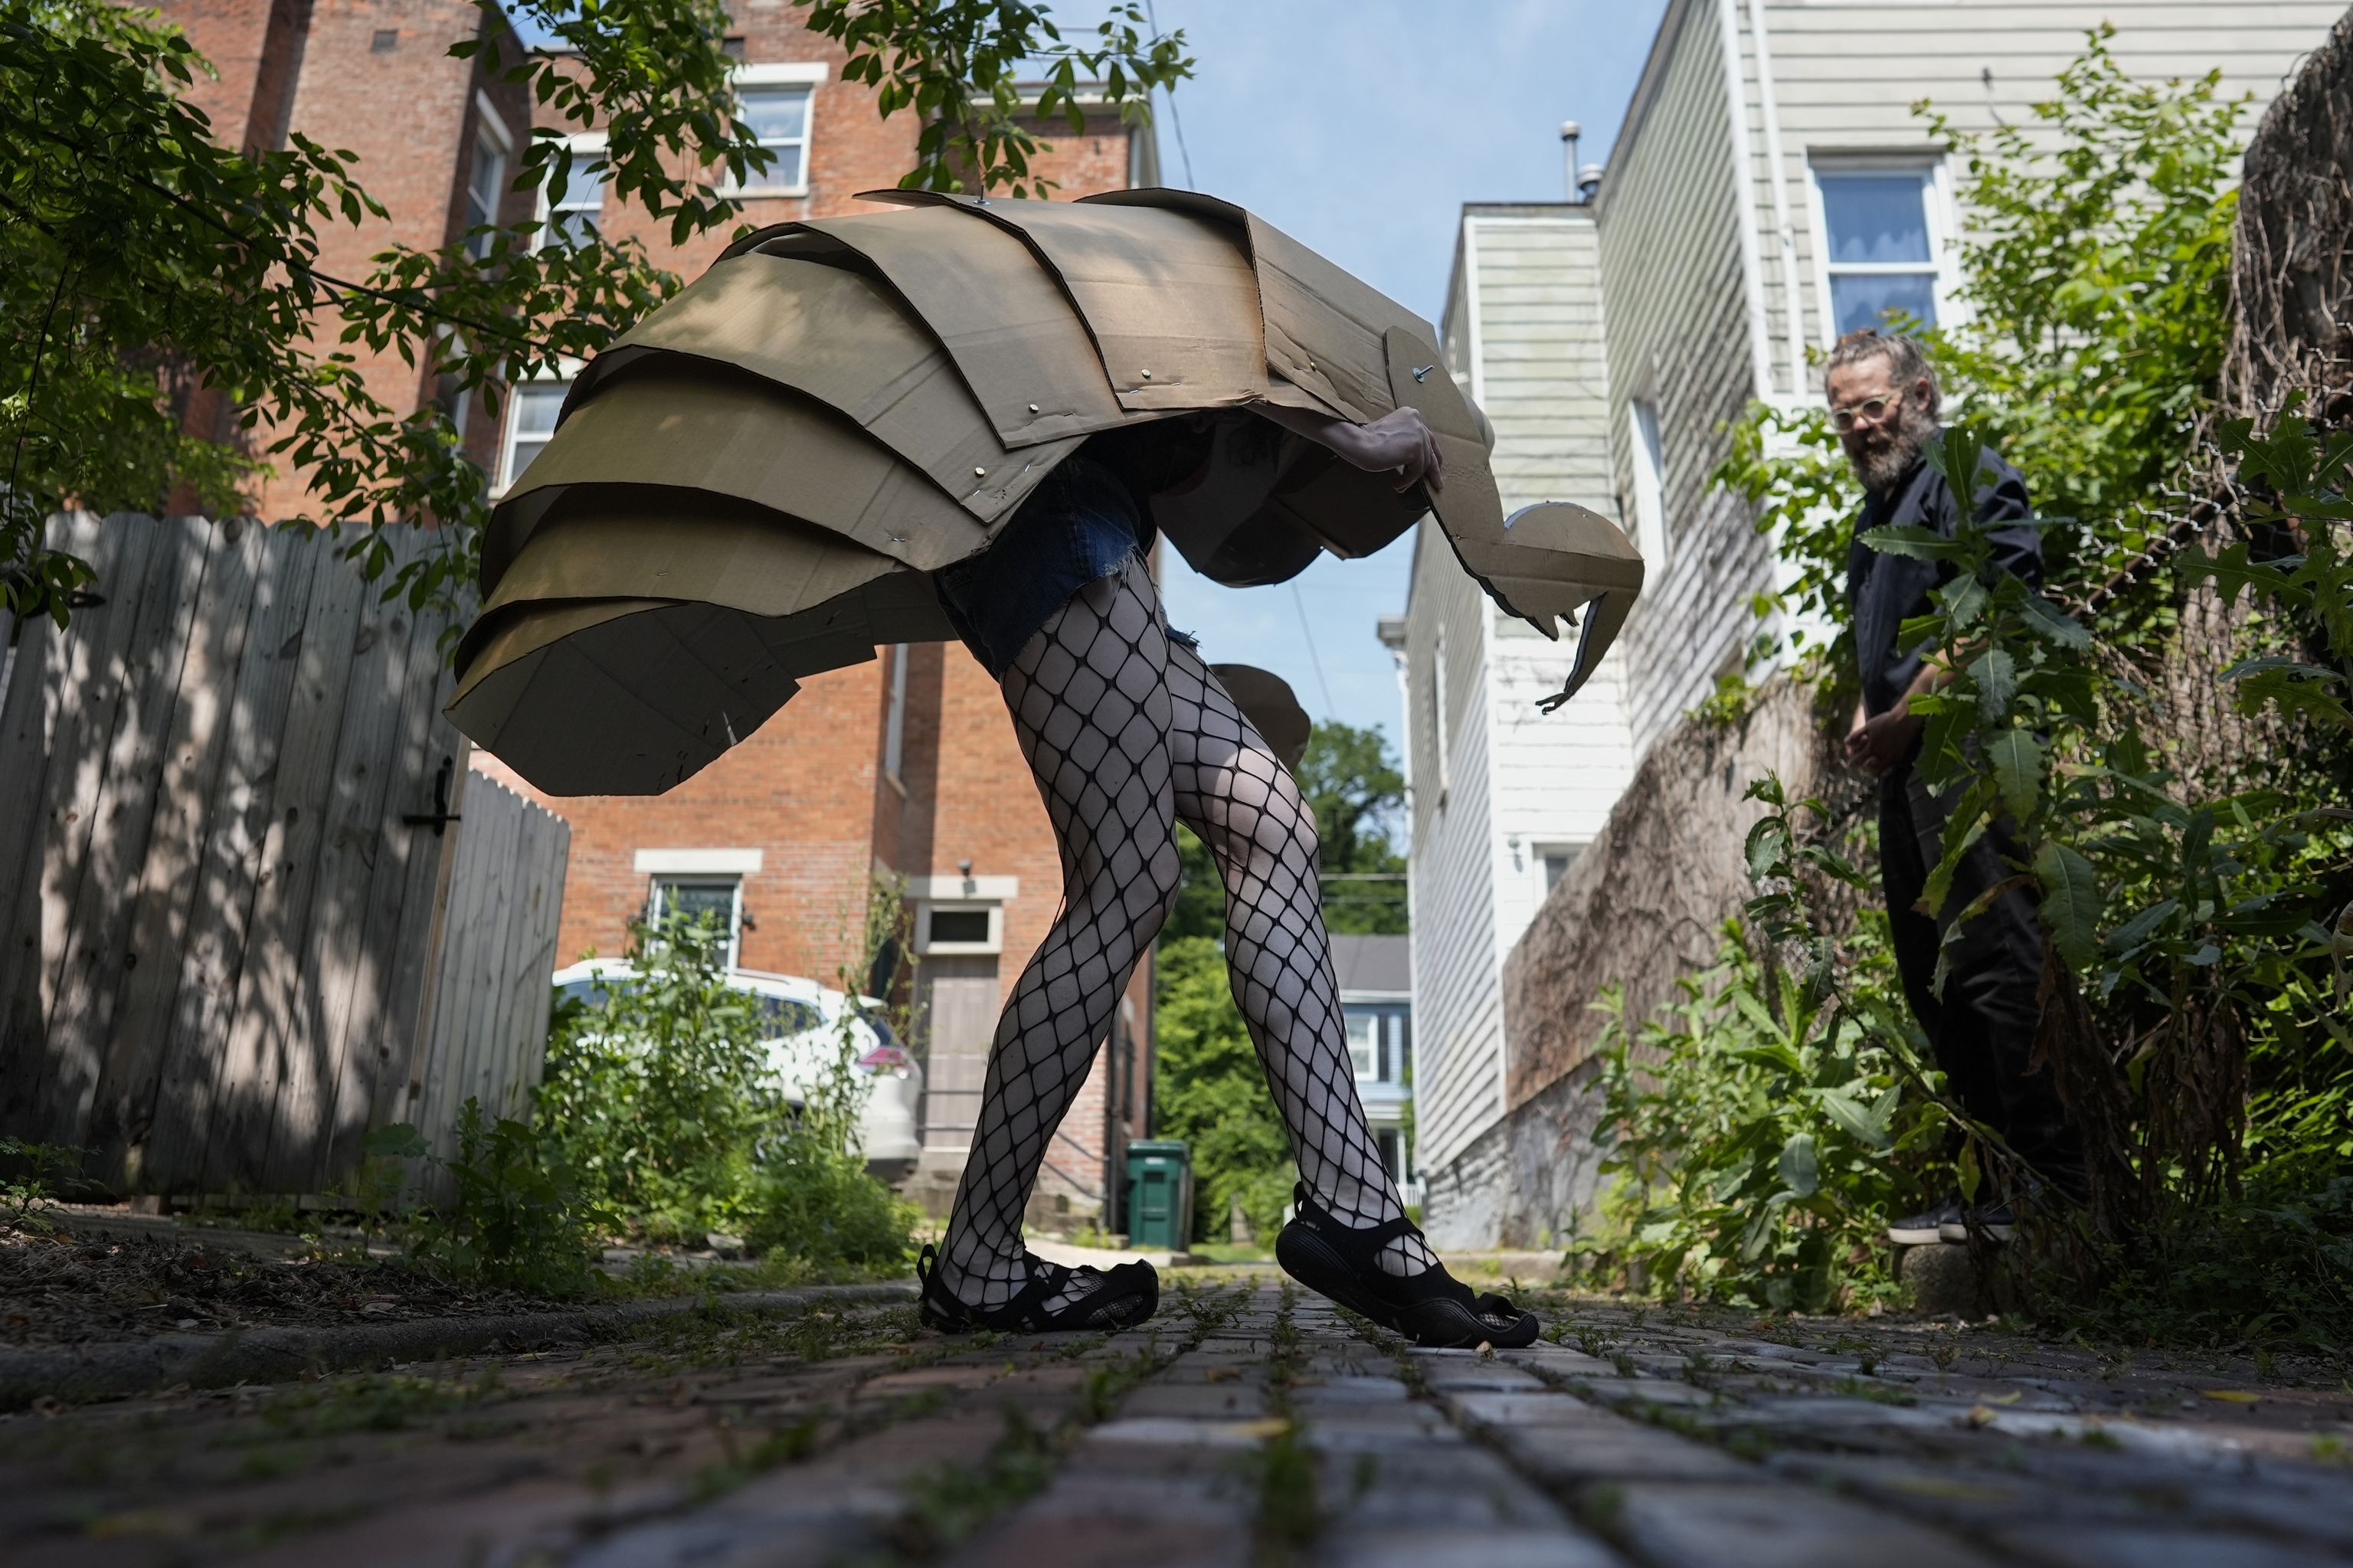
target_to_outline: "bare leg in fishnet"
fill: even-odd
[[[1020,1222],[1049,1145],[1110,1026],[1118,998],[1174,902],[1179,879],[1174,822],[1180,815],[1217,856],[1228,892],[1229,959],[1235,991],[1311,1192],[1340,1221],[1361,1227],[1402,1215],[1400,1200],[1375,1150],[1356,1091],[1320,905],[1315,828],[1293,781],[1193,652],[1168,640],[1151,578],[1139,561],[1078,593],[1024,649],[1002,682],[1006,701],[1058,835],[1065,875],[1064,906],[1000,1017],[986,1081],[983,1105],[941,1258],[942,1283],[961,1301],[986,1309],[1012,1299],[1030,1278]],[[1435,1261],[1416,1237],[1391,1242],[1379,1263],[1398,1276],[1417,1275]],[[1047,1308],[1089,1295],[1102,1277],[1082,1269]]]

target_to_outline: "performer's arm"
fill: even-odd
[[[1352,465],[1369,471],[1394,471],[1398,473],[1392,488],[1401,493],[1424,481],[1434,491],[1444,488],[1444,459],[1437,440],[1414,408],[1400,408],[1371,423],[1360,425],[1329,416],[1271,404],[1258,404],[1252,410],[1283,428],[1328,448]]]

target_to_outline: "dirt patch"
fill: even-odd
[[[16,1348],[132,1340],[176,1330],[325,1326],[533,1311],[561,1305],[537,1297],[447,1278],[399,1260],[310,1255],[264,1257],[195,1233],[133,1234],[91,1227],[61,1227],[50,1232],[0,1227],[0,1344]]]

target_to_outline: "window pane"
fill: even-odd
[[[533,382],[514,388],[512,418],[519,436],[546,437],[554,432],[562,406],[570,386],[569,382]]]
[[[935,943],[986,943],[988,939],[990,920],[987,910],[935,910],[931,913],[929,940]]]
[[[1936,321],[1933,273],[1893,274],[1832,275],[1831,285],[1833,313],[1840,335],[1863,327],[1882,327],[1889,312],[1905,313],[1932,326]]]
[[[572,208],[566,207],[551,213],[544,242],[575,247],[587,243],[595,238],[596,221],[600,215],[596,208]]]
[[[1350,1009],[1345,1012],[1347,1041],[1356,1077],[1360,1081],[1372,1081],[1378,1078],[1378,1034],[1381,1015],[1370,1011]]]
[[[691,918],[712,920],[722,933],[732,935],[735,892],[733,884],[701,883],[667,883],[661,888],[662,913],[676,913]]]
[[[803,182],[801,171],[802,149],[799,145],[789,144],[770,149],[776,154],[767,171],[753,177],[751,188],[777,189],[792,189],[799,187]]]
[[[797,140],[805,134],[809,92],[805,87],[744,89],[738,93],[744,118],[763,143]]]
[[[519,439],[513,444],[508,472],[504,479],[510,485],[525,471],[532,461],[547,444],[546,439]]]
[[[1832,265],[1926,263],[1932,260],[1923,204],[1924,178],[1915,173],[1878,175],[1823,175],[1820,182],[1829,234],[1829,260]]]

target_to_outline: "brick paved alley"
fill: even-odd
[[[1968,1563],[2224,1567],[2353,1562],[2353,1396],[2339,1368],[2111,1353],[1930,1321],[1788,1319],[1542,1297],[1559,1340],[1503,1354],[1411,1351],[1261,1271],[1181,1270],[1152,1324],[1124,1335],[952,1339],[919,1330],[911,1304],[828,1301],[775,1314],[711,1310],[634,1326],[624,1338],[227,1391],[192,1391],[69,1408],[53,1399],[0,1420],[0,1559],[14,1564],[575,1564],[582,1568],[702,1568],[932,1562],[1024,1568],[1297,1563],[1540,1568],[1612,1564],[1938,1568]]]

